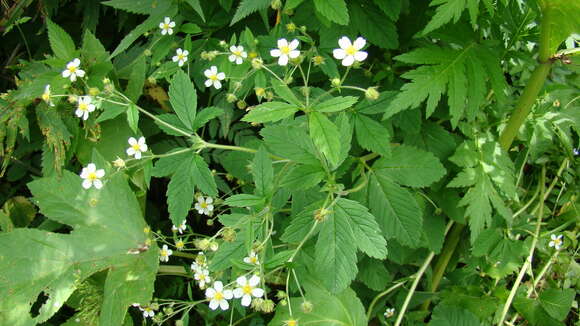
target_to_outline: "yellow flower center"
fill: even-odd
[[[163,29],[167,30],[168,29],[170,28],[169,24],[165,23],[163,25]]]
[[[561,245],[562,241],[561,239],[554,239],[553,242],[554,240],[554,244],[558,246]]]
[[[219,301],[223,300],[224,298],[223,293],[221,292],[216,292],[216,293],[213,299]]]
[[[181,249],[185,246],[184,245],[183,241],[179,241],[176,243],[176,247],[179,249]]]
[[[168,256],[168,251],[166,249],[162,249],[161,252],[161,256]]]
[[[178,54],[178,60],[183,61],[185,61],[185,56],[182,54]]]
[[[252,287],[249,285],[247,284],[243,286],[242,289],[245,294],[251,294],[252,290]]]
[[[241,56],[241,51],[233,51],[232,53],[237,56]]]
[[[288,320],[286,323],[287,326],[297,326],[298,324],[299,323],[295,320]]]
[[[136,151],[140,150],[140,145],[137,143],[131,146],[135,151]]]
[[[42,99],[47,102],[50,100],[50,93],[48,92],[42,94]]]
[[[216,81],[218,80],[217,75],[212,75],[208,78],[211,80]],[[203,203],[201,204],[204,208],[207,206],[203,206],[207,204]]]
[[[255,256],[251,256],[249,259],[251,263],[256,264],[257,260],[257,257]]]
[[[79,110],[83,111],[87,111],[88,109],[88,105],[85,103],[80,103],[78,109],[79,107]]]
[[[291,49],[287,46],[282,46],[280,49],[281,53],[287,55],[289,54],[290,50]]]
[[[203,202],[201,204],[200,202],[200,207],[204,209],[206,209],[208,207],[207,203]],[[218,78],[214,79],[213,78],[211,79],[215,80]]]
[[[73,73],[76,72],[77,68],[76,66],[72,66],[67,69],[71,72],[69,73]]]
[[[96,180],[97,179],[99,178],[97,177],[96,173],[92,172],[90,173],[89,174],[87,178],[88,179],[92,181]]]
[[[206,277],[204,274],[200,274],[199,279],[201,281],[205,281]]]
[[[357,52],[357,49],[352,45],[351,45],[345,49],[346,54],[352,56]]]

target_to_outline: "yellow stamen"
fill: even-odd
[[[135,151],[136,151],[140,150],[140,145],[137,143],[131,146]]]
[[[96,180],[97,179],[99,178],[97,177],[96,173],[92,172],[87,176],[87,180],[88,179],[92,181]]]
[[[79,107],[79,110],[83,111],[87,111],[88,109],[88,105],[85,103],[80,103],[78,109]]]
[[[247,284],[242,287],[242,291],[246,294],[251,294],[252,290],[252,287],[249,285]]]
[[[354,55],[357,51],[357,49],[352,45],[348,47],[345,50],[346,54],[351,56]]]
[[[76,66],[72,66],[67,69],[72,73],[76,72],[77,68]]]
[[[219,301],[221,301],[224,297],[222,293],[223,292],[216,292],[216,293],[213,299]]]
[[[281,53],[287,55],[289,54],[290,50],[291,49],[287,46],[282,46],[280,49]]]

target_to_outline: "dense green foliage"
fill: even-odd
[[[580,52],[580,3],[572,1],[411,0],[141,0],[69,1],[0,1],[2,79],[0,85],[0,325],[395,325],[461,326],[490,325],[579,325],[577,294],[579,290],[578,237],[580,214],[580,80],[577,56]]]

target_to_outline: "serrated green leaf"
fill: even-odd
[[[315,259],[317,263],[315,267],[316,273],[330,292],[337,293],[342,291],[347,288],[358,272],[356,261],[357,241],[347,214],[342,211],[338,212],[334,211],[321,223],[319,235],[315,248]]]
[[[481,325],[480,320],[475,315],[468,311],[458,307],[454,307],[441,304],[435,308],[433,313],[433,317],[427,326],[476,326]]]
[[[409,191],[399,186],[387,177],[373,174],[369,177],[368,192],[368,206],[372,214],[376,217],[377,221],[381,228],[386,239],[394,238],[404,245],[413,248],[417,247],[421,241],[421,234],[423,219],[423,213],[416,200]]]
[[[340,135],[335,124],[330,121],[325,115],[319,112],[310,112],[308,115],[310,136],[313,142],[321,153],[323,153],[331,165],[336,166],[339,161],[341,148]]]
[[[180,26],[179,30],[184,33],[189,34],[198,34],[202,32],[202,30],[198,25],[191,23],[187,23]],[[187,46],[183,46],[185,47],[183,48],[187,50]],[[191,49],[187,51],[189,51],[192,49],[190,48]]]
[[[246,237],[246,232],[240,232],[237,236],[235,242],[224,242],[219,248],[212,260],[209,266],[210,271],[215,272],[221,271],[226,269],[232,266],[232,261],[236,261],[243,262],[243,257],[247,255],[247,252],[245,247]]]
[[[266,197],[272,196],[274,185],[274,174],[272,165],[272,161],[269,157],[268,153],[264,147],[260,147],[254,158],[252,162],[251,169],[254,180],[255,186],[256,195]]]
[[[146,60],[144,56],[140,56],[132,66],[131,74],[130,75],[128,84],[125,92],[127,96],[133,103],[137,103],[139,99],[143,92],[143,88],[145,81],[147,65],[146,64]]]
[[[274,122],[278,121],[293,115],[298,109],[295,105],[282,102],[266,102],[255,107],[247,114],[242,118],[242,121],[253,122],[257,123]]]
[[[573,303],[576,293],[576,292],[573,288],[563,289],[550,288],[545,290],[541,293],[539,298],[543,308],[550,316],[560,321],[563,321],[569,313]]]
[[[66,31],[56,24],[49,19],[46,20],[48,32],[49,42],[52,50],[56,57],[63,60],[70,61],[74,58],[76,49],[74,43],[72,39]]]
[[[513,304],[517,311],[519,313],[523,316],[530,325],[535,326],[543,326],[547,325],[554,326],[564,326],[565,324],[559,321],[554,319],[542,308],[541,303],[536,299],[520,298],[516,297]]]
[[[317,11],[323,16],[329,20],[336,23],[340,25],[347,25],[349,22],[349,17],[348,10],[346,4],[344,0],[314,0],[314,4]]]
[[[365,115],[361,114],[354,115],[354,124],[358,143],[364,148],[370,151],[373,151],[384,156],[390,156],[391,150],[390,140],[391,136],[389,130],[381,124]]]
[[[227,198],[224,202],[225,205],[236,207],[251,207],[261,205],[264,203],[264,198],[259,196],[247,194],[237,194],[239,195],[234,195]]]
[[[281,183],[281,187],[286,187],[292,190],[304,190],[312,187],[318,184],[325,176],[325,172],[320,165],[299,165],[294,167],[287,173],[283,177]]]
[[[124,113],[127,113],[127,122],[133,131],[134,133],[138,133],[139,129],[139,110],[137,110],[137,106],[134,104],[129,104],[131,105],[127,106],[127,111]]]
[[[294,105],[297,107],[302,107],[303,105],[302,103],[297,97],[287,84],[281,83],[281,82],[277,80],[273,80],[272,79],[271,84],[276,94],[289,103]]]
[[[200,0],[186,0],[186,1],[200,16],[205,23],[205,19],[204,15],[200,2]]]
[[[385,290],[392,280],[392,276],[386,268],[382,260],[378,260],[369,258],[363,258],[359,263],[359,272],[357,276],[357,280],[361,281],[369,288],[375,291],[381,291]]]
[[[104,112],[100,114],[96,121],[98,123],[115,118],[116,117],[127,110],[127,107],[123,105],[116,104],[105,101],[101,104],[101,108]]]
[[[176,128],[185,133],[193,133],[193,131],[185,126],[176,114],[162,114],[155,116],[160,120],[168,124],[162,123],[156,119],[155,124],[164,132],[169,135],[176,136],[184,136],[184,134],[174,129]],[[173,128],[168,127],[167,124],[171,125]]]
[[[195,188],[195,181],[193,176],[195,167],[191,154],[187,156],[184,155],[177,168],[173,174],[167,188],[167,199],[169,215],[173,225],[180,225],[186,218],[194,200]]]
[[[367,254],[368,256],[379,259],[384,259],[387,255],[387,243],[381,234],[379,226],[376,222],[374,216],[368,212],[368,209],[356,201],[340,198],[336,203],[333,208],[335,216],[338,214],[343,215],[343,218],[348,219],[353,231],[354,236],[357,240],[357,245],[359,249]]]
[[[179,118],[186,127],[192,128],[195,122],[197,106],[197,97],[195,89],[188,75],[180,69],[172,78],[169,90],[169,97],[171,105]]]
[[[192,130],[196,130],[200,128],[205,125],[205,124],[211,120],[224,114],[224,110],[222,108],[216,107],[209,107],[200,111],[196,116],[194,121],[193,122],[193,126]]]
[[[182,153],[160,158],[161,159],[157,160],[152,170],[152,176],[157,177],[164,177],[169,176],[177,171],[180,165],[186,158],[192,154],[189,152],[184,152]],[[169,154],[175,152],[184,150],[186,148],[176,148],[167,153]]]
[[[192,176],[194,180],[195,184],[201,191],[207,195],[214,197],[218,195],[217,186],[214,177],[206,162],[201,156],[197,154],[193,156],[193,163]]]
[[[137,14],[148,14],[155,10],[158,0],[111,0],[107,1],[104,1],[100,3],[108,6],[118,9],[126,11]]]
[[[244,18],[257,11],[268,8],[272,0],[242,0],[235,13],[230,23],[230,27],[231,26]]]
[[[402,145],[393,148],[391,156],[382,158],[373,165],[373,169],[378,174],[382,174],[402,185],[413,187],[426,187],[439,180],[445,175],[446,171],[442,164],[432,153],[423,151],[413,147]]]
[[[299,297],[289,299],[289,301],[292,306],[293,315],[291,316],[288,309],[276,309],[276,313],[274,317],[267,326],[276,326],[283,325],[285,321],[292,319],[299,320],[299,325],[338,326],[367,326],[368,322],[365,313],[365,308],[352,289],[349,288],[337,294],[330,293],[320,284],[314,281],[307,279],[304,283],[305,293],[305,299],[313,304],[316,310],[311,313],[306,313],[301,309],[301,305],[304,299]]]
[[[339,96],[326,100],[316,105],[311,109],[320,112],[338,112],[349,108],[353,106],[358,100],[358,98],[351,96]]]
[[[427,34],[432,31],[452,21],[455,23],[460,19],[464,10],[469,9],[472,25],[475,25],[477,16],[479,11],[479,0],[435,0],[431,2],[430,6],[438,5],[434,16],[422,32],[423,35]]]
[[[150,301],[158,266],[158,247],[154,244],[143,253],[131,255],[126,252],[143,246],[148,236],[142,231],[146,225],[137,201],[128,185],[120,174],[109,178],[102,189],[82,189],[80,176],[64,170],[61,177],[42,178],[30,183],[29,187],[42,214],[55,221],[71,226],[75,230],[69,234],[59,234],[33,229],[17,229],[12,232],[0,234],[0,269],[2,277],[0,284],[0,294],[7,299],[0,302],[3,323],[17,326],[41,323],[47,320],[58,311],[81,282],[93,274],[109,268],[104,293],[104,304],[101,308],[100,319],[101,324],[122,325],[128,307],[135,302],[144,304]],[[38,316],[32,317],[29,309],[42,291],[48,298],[40,308]]]
[[[281,157],[287,158],[295,162],[312,165],[318,165],[320,164],[316,155],[316,149],[311,139],[305,131],[307,125],[304,120],[297,119],[293,121],[285,121],[275,125],[263,127],[260,132],[270,152]]]
[[[395,49],[399,47],[398,36],[395,24],[385,14],[381,13],[380,9],[369,3],[359,2],[349,2],[350,17],[351,15],[350,25],[356,27],[361,35],[362,35],[373,44],[385,49]],[[390,7],[395,6],[398,1],[391,1],[386,5]],[[382,2],[387,3],[387,1]]]
[[[291,243],[299,243],[308,233],[312,227],[314,223],[314,218],[315,212],[323,206],[323,202],[316,202],[309,205],[305,208],[299,213],[295,214],[281,237],[283,241]],[[319,226],[313,231],[312,236],[316,236],[318,232]]]

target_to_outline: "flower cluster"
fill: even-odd
[[[219,306],[222,310],[226,310],[230,307],[228,301],[234,298],[241,299],[241,305],[246,307],[250,306],[253,298],[261,298],[264,294],[264,290],[258,287],[260,283],[260,277],[256,275],[252,275],[248,280],[245,276],[241,276],[236,279],[236,288],[233,290],[225,288],[221,281],[214,281],[213,286],[206,289],[205,294],[209,301],[209,309],[216,310]]]

